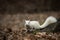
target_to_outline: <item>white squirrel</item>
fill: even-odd
[[[30,28],[34,29],[32,28],[37,29],[41,29],[46,27],[50,24],[58,22],[57,21],[57,19],[55,17],[51,16],[49,16],[41,26],[40,23],[37,21],[35,21],[25,20],[25,27],[27,24]]]

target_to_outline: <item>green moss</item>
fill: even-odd
[[[37,32],[41,32],[39,31],[41,30],[37,29],[31,33],[36,34]]]

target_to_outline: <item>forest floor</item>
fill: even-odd
[[[59,32],[55,33],[51,32],[37,32],[33,33],[31,32],[32,33],[27,33],[27,32],[23,30],[27,30],[24,26],[24,20],[36,20],[40,22],[40,24],[42,24],[48,16],[53,16],[57,18],[59,18],[60,16],[59,12],[44,12],[46,13],[41,13],[27,14],[28,13],[23,14],[17,13],[19,14],[0,14],[0,40],[60,40],[60,33]]]

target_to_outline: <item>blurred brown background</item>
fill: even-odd
[[[20,12],[25,13],[34,13],[47,11],[60,11],[60,0],[0,0],[0,13],[11,13],[9,14],[14,13],[22,13]]]

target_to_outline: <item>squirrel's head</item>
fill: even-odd
[[[30,20],[25,20],[25,25],[28,31],[27,32],[31,30],[30,26],[29,25]]]
[[[29,25],[30,20],[25,20],[25,25]]]

